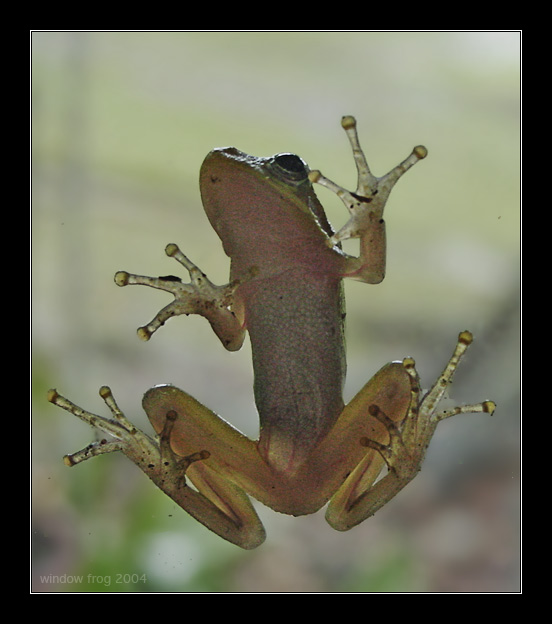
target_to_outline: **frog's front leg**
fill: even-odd
[[[337,435],[342,428],[349,429],[354,419],[364,419],[366,412],[386,430],[386,439],[364,436],[357,440],[359,444],[370,450],[333,497],[328,507],[326,516],[328,523],[338,530],[348,530],[374,514],[412,480],[420,470],[429,444],[439,422],[456,414],[485,412],[491,414],[495,411],[495,404],[491,401],[455,407],[447,410],[437,411],[438,404],[452,380],[453,374],[472,340],[471,332],[465,331],[460,334],[453,354],[442,373],[429,391],[422,396],[419,377],[412,359],[406,357],[402,364],[403,372],[399,373],[393,365],[381,372],[381,376],[377,381],[378,385],[394,383],[406,388],[406,382],[410,387],[410,401],[405,414],[403,403],[394,398],[396,405],[387,406],[384,411],[373,400],[375,389],[370,381],[353,401],[351,413],[347,414],[344,425],[336,424]],[[386,463],[388,472],[381,480],[376,481],[381,469]],[[401,392],[396,395],[402,401],[405,392]],[[377,432],[383,429],[373,428]]]
[[[188,443],[196,450],[184,455],[175,452],[178,436],[178,430],[186,420],[188,412],[195,411],[198,419],[213,423],[224,440],[230,439],[233,452],[238,455],[241,447],[245,453],[250,452],[259,459],[252,447],[252,442],[234,430],[205,408],[177,389],[167,386],[151,389],[144,399],[144,406],[158,433],[158,437],[153,439],[137,428],[126,418],[117,405],[108,386],[100,388],[100,394],[112,413],[113,418],[105,418],[82,409],[54,390],[48,391],[48,401],[75,415],[101,432],[110,435],[110,440],[104,438],[71,455],[65,456],[64,461],[70,467],[95,456],[111,452],[121,451],[143,471],[152,481],[176,503],[202,524],[225,539],[245,549],[251,549],[260,545],[265,539],[265,531],[249,499],[242,489],[210,470],[211,453],[202,443],[211,447],[214,443],[207,434],[206,439],[194,439],[186,436]],[[159,397],[170,397],[170,405],[165,405]],[[197,490],[187,486],[187,477],[196,486]]]
[[[203,272],[182,253],[176,244],[168,244],[165,249],[167,256],[174,258],[189,271],[191,283],[183,283],[178,277],[168,276],[156,278],[131,274],[125,271],[116,272],[114,279],[118,286],[137,285],[145,285],[174,294],[174,300],[162,309],[149,324],[138,329],[138,336],[145,341],[170,318],[179,315],[198,314],[206,318],[226,349],[232,351],[240,349],[244,341],[245,331],[234,304],[234,292],[239,284],[237,280],[226,285],[218,286],[212,283]]]
[[[329,245],[333,246],[345,240],[355,238],[360,238],[360,254],[358,258],[350,257],[346,267],[346,276],[375,285],[385,278],[386,254],[386,246],[385,223],[383,217],[384,208],[392,189],[401,176],[417,162],[427,156],[427,149],[423,146],[417,146],[407,158],[384,176],[377,178],[371,172],[364,154],[360,146],[356,128],[356,120],[351,116],[344,116],[342,120],[342,126],[346,132],[352,148],[358,175],[357,188],[355,192],[351,192],[339,186],[323,176],[319,171],[313,170],[308,174],[311,182],[320,184],[338,195],[349,211],[350,217],[347,223],[328,240]]]

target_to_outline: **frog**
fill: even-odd
[[[212,149],[200,168],[199,184],[204,211],[230,261],[230,282],[217,286],[172,242],[164,251],[187,271],[190,282],[174,276],[149,277],[118,270],[114,279],[118,286],[142,285],[168,292],[174,299],[137,332],[146,342],[173,316],[196,314],[205,318],[226,350],[238,351],[249,334],[254,372],[254,397],[259,417],[259,438],[251,439],[191,395],[171,384],[160,384],[146,391],[141,402],[155,433],[151,435],[136,428],[119,407],[109,386],[102,386],[99,393],[111,413],[109,418],[86,411],[52,388],[47,400],[93,426],[101,438],[63,459],[69,467],[101,454],[121,451],[181,508],[220,537],[248,551],[264,543],[266,534],[253,499],[279,513],[298,516],[315,513],[326,505],[326,520],[336,531],[347,531],[374,515],[418,474],[438,422],[462,413],[493,413],[496,406],[491,400],[439,410],[439,404],[474,336],[467,330],[460,332],[450,358],[430,390],[424,391],[412,356],[385,364],[346,405],[343,398],[345,370],[343,279],[348,278],[376,286],[384,279],[386,258],[385,207],[392,189],[404,174],[427,155],[427,149],[419,144],[403,161],[381,177],[373,176],[359,141],[355,117],[348,115],[341,122],[349,141],[357,171],[357,189],[350,192],[311,168],[297,155],[285,152],[269,157],[253,157],[233,147]],[[350,216],[341,229],[334,231],[316,194],[315,184],[330,190],[342,200]],[[358,238],[358,254],[345,253],[342,242]]]

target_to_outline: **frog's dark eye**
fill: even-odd
[[[285,180],[293,182],[299,182],[303,181],[307,178],[308,168],[305,162],[301,158],[294,154],[288,153],[281,153],[273,157],[272,162],[275,172],[281,176]]]

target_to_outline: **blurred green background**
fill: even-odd
[[[511,32],[32,32],[32,223],[33,587],[34,591],[333,592],[510,592],[519,590],[519,459],[520,33]],[[117,269],[150,275],[181,274],[179,266],[163,254],[166,243],[175,242],[217,283],[226,283],[229,263],[201,208],[197,178],[202,159],[212,147],[232,145],[257,156],[291,150],[338,183],[354,188],[357,175],[340,119],[343,114],[356,115],[363,145],[374,174],[382,175],[422,142],[430,154],[400,181],[387,207],[388,277],[381,286],[347,283],[348,400],[383,363],[412,354],[425,384],[431,383],[449,356],[459,330],[471,329],[477,338],[450,391],[455,403],[493,398],[499,406],[495,416],[462,415],[440,424],[422,471],[413,483],[374,517],[346,534],[332,531],[322,515],[291,518],[258,506],[269,536],[261,548],[246,553],[210,533],[167,499],[122,455],[103,456],[69,470],[60,459],[91,442],[91,429],[45,400],[50,386],[93,412],[107,413],[97,389],[109,383],[122,409],[139,426],[151,431],[140,405],[143,392],[154,384],[170,382],[183,388],[252,437],[257,431],[248,343],[239,353],[225,353],[203,318],[174,319],[148,343],[141,343],[134,332],[169,300],[168,295],[148,289],[118,288],[111,279]],[[335,228],[345,223],[345,209],[323,188],[318,193]]]

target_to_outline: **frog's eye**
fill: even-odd
[[[282,153],[274,156],[272,160],[272,165],[276,174],[285,181],[290,182],[302,182],[307,179],[308,172],[308,168],[305,162],[301,158],[294,154],[288,153]]]

